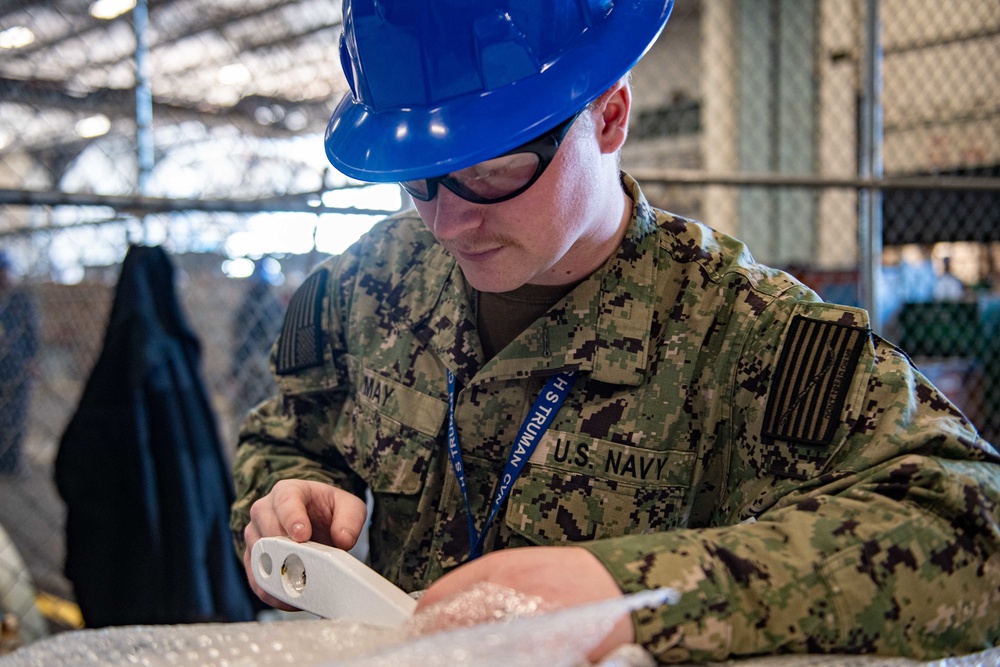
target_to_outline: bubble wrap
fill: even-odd
[[[589,664],[585,656],[604,639],[619,618],[637,608],[672,602],[676,593],[669,590],[650,591],[573,608],[549,610],[537,599],[498,587],[481,586],[424,610],[401,628],[384,628],[331,620],[302,620],[244,623],[117,627],[61,633],[29,645],[0,658],[0,667],[114,667],[127,666],[160,667],[267,667],[278,664],[300,667],[430,667],[464,665],[491,667],[576,667]],[[986,653],[927,663],[898,659],[834,656],[784,656],[720,663],[728,667],[994,667],[1000,664],[1000,648]],[[653,667],[652,657],[637,645],[621,647],[603,660],[600,667]]]

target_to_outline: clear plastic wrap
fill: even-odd
[[[301,667],[429,667],[467,665],[482,667],[576,667],[589,664],[586,657],[607,635],[619,618],[637,608],[673,602],[675,592],[662,589],[571,608],[548,610],[538,599],[486,584],[424,610],[401,628],[384,628],[333,620],[289,620],[250,623],[153,626],[126,626],[63,633],[38,641],[0,658],[0,667],[130,667],[267,667],[280,664]],[[727,667],[993,667],[1000,665],[1000,648],[982,653],[931,662],[860,656],[800,655],[757,658],[724,662]],[[600,667],[653,667],[651,655],[636,645],[621,647],[603,660]]]
[[[429,667],[437,665],[473,665],[570,667],[587,664],[586,655],[601,642],[621,616],[638,607],[671,601],[672,591],[650,591],[589,605],[545,612],[539,600],[496,586],[482,585],[427,609],[400,628],[390,629],[332,620],[303,620],[248,623],[118,627],[63,633],[23,648],[0,660],[0,667],[48,667],[66,665],[85,667],[137,665],[147,667],[209,666],[242,667],[279,665]],[[642,667],[649,664],[649,655],[637,648],[615,654],[613,667]]]

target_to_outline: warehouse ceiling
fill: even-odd
[[[112,131],[135,137],[137,89],[142,94],[145,80],[151,93],[153,126],[196,120],[207,126],[218,125],[235,126],[242,133],[265,137],[286,137],[323,130],[336,99],[347,89],[340,68],[337,47],[341,29],[340,3],[334,0],[149,0],[133,9],[134,0],[65,1],[0,0],[0,150],[37,155],[63,153],[70,159],[74,148],[96,133]],[[141,46],[148,45],[148,56],[143,60]]]

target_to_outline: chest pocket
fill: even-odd
[[[365,369],[360,374],[351,420],[357,451],[357,470],[375,493],[414,494],[422,490],[435,445],[436,437],[445,422],[447,406],[445,402]]]
[[[512,490],[505,518],[508,528],[537,544],[549,544],[581,541],[661,531],[683,525],[688,513],[686,503],[693,473],[694,453],[674,450],[656,450],[623,445],[567,433],[546,433]]]

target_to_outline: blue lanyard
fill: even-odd
[[[477,531],[470,506],[463,463],[454,415],[455,393],[455,377],[449,369],[447,373],[448,397],[448,454],[466,504],[471,549],[469,560],[473,560],[482,554],[483,541],[489,528],[510,492],[514,482],[521,473],[524,463],[529,459],[537,444],[565,400],[575,381],[575,371],[563,372],[553,376],[547,381],[521,426],[512,447],[489,515],[481,532]]]

